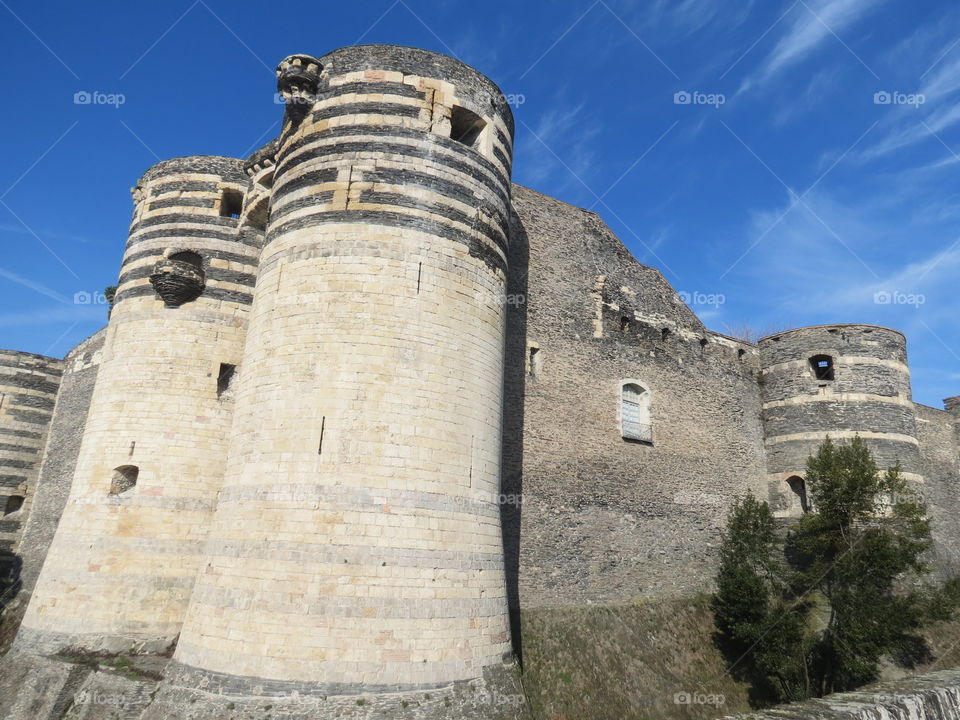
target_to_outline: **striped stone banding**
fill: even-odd
[[[246,265],[255,270],[257,262],[257,256],[254,254],[247,255],[219,250],[204,247],[199,250],[200,254],[206,259],[219,259]],[[129,265],[141,260],[148,258],[152,260],[158,259],[164,250],[156,249],[147,249],[131,253],[126,256],[123,262],[123,266]],[[163,246],[165,251],[167,246]]]
[[[220,181],[218,177],[207,181],[164,181],[148,185],[146,189],[150,194],[151,198],[157,195],[169,192],[195,192],[218,193]]]
[[[275,181],[271,196],[271,202],[275,204],[286,195],[300,188],[337,181],[338,168],[323,168],[317,170],[307,171],[295,176]]]
[[[783,400],[771,401],[763,403],[763,409],[770,409],[780,407],[828,402],[849,403],[882,403],[907,407],[912,411],[914,406],[909,399],[900,395],[887,396],[862,393],[833,393],[828,395],[804,395],[791,397]]]
[[[334,198],[334,191],[321,192],[313,193],[306,197],[299,198],[275,205],[271,209],[270,218],[272,223],[299,210],[306,209],[322,209],[318,206],[326,205],[332,203]]]
[[[219,201],[215,198],[203,197],[190,198],[186,197],[170,197],[172,198],[154,200],[149,203],[148,210],[151,212],[161,209],[173,207],[192,207],[214,209]]]
[[[311,114],[313,122],[348,116],[367,115],[392,116],[416,118],[426,109],[418,105],[394,103],[372,102],[359,102],[355,103],[336,104],[329,107],[314,110]]]
[[[43,437],[42,433],[28,431],[8,428],[0,428],[0,435],[10,435],[18,437],[34,439],[40,439]]]
[[[132,235],[143,229],[166,224],[196,223],[235,229],[239,219],[210,214],[162,213],[140,220],[131,230]]]
[[[0,476],[0,487],[17,488],[23,484],[28,482],[28,477],[24,475],[16,475],[4,474]]]
[[[272,239],[290,231],[328,224],[356,224],[381,225],[389,227],[404,228],[433,235],[467,245],[471,256],[481,259],[490,267],[505,273],[507,268],[505,256],[490,246],[474,237],[466,237],[464,233],[443,222],[434,221],[407,214],[372,210],[340,210],[336,211],[322,211],[306,216],[293,219],[276,227],[271,226],[266,243],[270,243]]]
[[[919,441],[914,437],[898,433],[873,432],[854,429],[832,429],[815,431],[802,432],[765,437],[766,445],[797,441],[823,441],[829,436],[832,440],[841,439],[851,439],[857,436],[865,440],[875,439],[908,444],[919,447]]]
[[[243,233],[231,232],[221,232],[202,227],[202,223],[195,223],[192,218],[175,223],[168,228],[157,229],[147,232],[139,233],[135,236],[131,236],[126,245],[128,250],[135,245],[151,240],[163,239],[177,245],[184,245],[192,240],[199,239],[219,240],[259,249],[260,245],[258,232],[257,237],[247,237]]]
[[[200,297],[236,303],[244,305],[252,305],[253,295],[227,289],[207,286]],[[115,305],[122,300],[136,297],[153,296],[157,294],[152,285],[148,284],[134,286],[117,291],[115,299]]]
[[[342,125],[310,133],[297,140],[285,149],[286,156],[275,182],[300,163],[323,156],[365,152],[391,154],[402,157],[428,161],[472,178],[493,192],[504,202],[508,202],[510,194],[510,184],[503,172],[478,153],[460,143],[441,136],[391,125]],[[369,137],[375,140],[360,140],[313,146],[321,141],[354,137],[358,138]],[[438,146],[452,153],[453,157],[442,157],[434,153],[423,153],[424,148],[434,148]],[[414,143],[390,143],[383,140],[410,140]],[[297,152],[303,148],[312,147],[313,151],[304,155]]]
[[[253,274],[231,270],[214,266],[210,266],[204,270],[207,280],[226,282],[253,288],[257,277]],[[118,286],[134,280],[149,278],[153,271],[153,264],[133,268],[123,273],[118,280]]]
[[[890,368],[909,375],[910,371],[908,365],[900,361],[864,356],[843,355],[839,356],[833,355],[834,366],[843,365],[875,365]],[[790,360],[765,366],[762,371],[765,374],[783,371],[807,370],[810,361],[805,358],[797,360]]]
[[[330,98],[340,98],[347,94],[370,95],[393,95],[421,100],[426,100],[426,93],[407,83],[385,81],[381,82],[362,82],[350,81],[337,85],[332,85],[327,89],[318,94],[320,101]]]

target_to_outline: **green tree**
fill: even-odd
[[[767,503],[760,502],[749,494],[733,505],[720,549],[720,567],[716,581],[717,589],[712,602],[717,630],[717,640],[729,663],[734,676],[751,682],[753,704],[762,705],[799,699],[809,696],[804,633],[807,605],[790,597],[790,575],[784,562],[782,548],[778,542],[774,520]]]
[[[796,569],[793,579],[794,592],[821,597],[825,603],[826,624],[819,632],[810,661],[816,681],[813,694],[820,695],[859,687],[878,678],[882,657],[902,657],[906,649],[923,645],[916,632],[931,622],[948,619],[957,605],[957,580],[935,589],[923,580],[930,571],[923,558],[932,543],[930,521],[920,495],[912,491],[897,465],[881,473],[863,440],[858,437],[839,445],[827,439],[807,464],[807,483],[815,509],[795,525],[787,548]]]
[[[720,645],[732,662],[734,675],[751,681],[756,704],[767,704],[852,689],[877,679],[881,662],[886,656],[908,665],[924,657],[926,646],[918,631],[933,622],[949,619],[960,604],[960,578],[935,587],[924,580],[930,571],[923,558],[931,545],[931,526],[922,498],[911,490],[898,465],[881,473],[862,439],[836,445],[828,438],[808,461],[806,481],[814,508],[792,527],[785,545],[779,540],[769,507],[749,496],[733,505],[722,544],[713,607]]]

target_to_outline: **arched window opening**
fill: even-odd
[[[477,114],[463,107],[456,106],[452,108],[450,138],[472,148],[476,148],[481,134],[487,123]]]
[[[791,490],[798,499],[802,510],[806,514],[810,509],[805,480],[798,476],[793,476],[786,480]]]
[[[833,358],[828,355],[817,355],[810,358],[810,365],[816,379],[822,381],[833,381],[835,376]]]
[[[133,488],[137,483],[139,472],[139,467],[132,465],[123,465],[114,469],[111,482],[110,495],[118,495],[126,492]]]
[[[24,496],[16,495],[6,497],[6,502],[4,508],[4,515],[10,515],[20,510],[24,504],[25,498]]]
[[[198,272],[202,271],[202,258],[198,253],[191,251],[182,251],[171,254],[168,258],[168,260],[185,264],[190,266]]]
[[[622,386],[621,397],[621,434],[623,439],[647,443],[653,443],[650,408],[650,395],[646,388],[634,383],[627,383]]]

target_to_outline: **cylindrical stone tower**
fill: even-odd
[[[69,498],[16,641],[19,647],[47,652],[67,646],[91,650],[152,650],[170,646],[178,635],[202,557],[202,548],[223,476],[232,410],[232,374],[241,356],[261,235],[239,225],[240,204],[249,181],[239,160],[217,157],[193,157],[163,161],[149,170],[134,191],[136,208]]]
[[[277,154],[266,246],[261,256],[227,469],[208,543],[210,553],[200,575],[170,672],[176,686],[224,695],[242,711],[244,700],[277,705],[311,718],[385,712],[391,717],[507,718],[520,715],[523,705],[511,656],[498,503],[505,306],[504,297],[513,125],[511,111],[497,86],[457,60],[426,51],[392,46],[361,46],[339,50],[321,58],[293,55],[278,66],[279,89],[289,100]]]
[[[866,442],[881,470],[900,462],[907,480],[922,482],[918,442],[904,335],[896,330],[871,325],[829,325],[794,329],[760,339],[762,415],[774,511],[783,516],[793,516],[807,509],[805,482],[806,462],[828,435],[834,440],[848,440],[858,435]]]
[[[63,361],[45,356],[6,350],[0,352],[0,587],[8,587],[8,583],[17,584],[20,575],[19,540],[34,499],[41,457],[61,378]]]

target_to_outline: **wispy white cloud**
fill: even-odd
[[[810,0],[810,2],[799,2],[789,13],[791,20],[787,28],[773,49],[766,57],[757,71],[745,78],[740,87],[741,92],[756,86],[762,85],[786,69],[805,60],[829,39],[839,42],[834,36],[861,18],[870,10],[885,0]]]
[[[0,278],[13,282],[66,305],[71,305],[73,301],[60,293],[39,282],[24,277],[13,272],[0,267]]]

